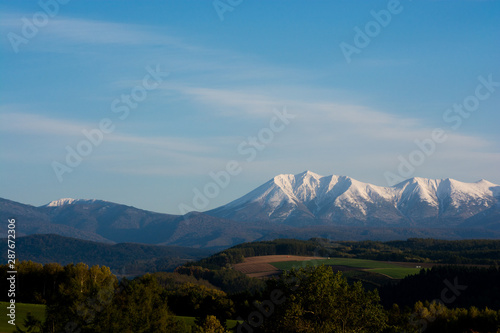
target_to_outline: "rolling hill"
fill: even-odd
[[[101,265],[108,266],[116,275],[133,275],[159,271],[170,271],[187,261],[198,260],[212,254],[214,251],[187,247],[151,245],[132,243],[107,244],[48,234],[42,234],[22,237],[16,239],[17,261],[29,260],[42,264],[55,262],[63,265],[82,262],[90,266],[95,265]],[[3,261],[7,263],[7,251],[2,255]]]

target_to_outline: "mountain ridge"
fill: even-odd
[[[68,203],[58,206],[51,206],[43,205],[38,207],[0,198],[0,219],[4,220],[16,218],[16,236],[20,237],[35,234],[55,234],[84,240],[111,244],[118,243],[135,243],[182,246],[205,248],[225,248],[241,242],[251,241],[262,237],[276,228],[262,226],[258,224],[244,228],[237,222],[207,215],[202,213],[192,212],[183,216],[151,212],[128,206],[101,200],[85,200],[77,204]],[[0,238],[7,238],[7,230],[0,231]]]
[[[346,176],[321,176],[309,170],[296,175],[286,174],[278,175],[249,193],[225,205],[206,212],[210,215],[242,221],[247,221],[251,218],[272,223],[282,223],[290,225],[298,225],[306,223],[325,224],[385,225],[398,224],[404,226],[433,226],[458,225],[467,219],[492,207],[498,206],[500,191],[500,186],[484,180],[471,183],[466,183],[451,179],[430,179],[418,177],[411,178],[390,187],[385,187],[362,182]]]
[[[500,186],[484,180],[473,183],[464,183],[449,178],[436,180],[415,177],[390,187],[384,187],[358,181],[350,177],[333,175],[323,176],[307,171],[296,175],[286,174],[278,175],[245,195],[227,204],[206,212],[191,212],[184,215],[176,215],[157,213],[103,200],[62,198],[37,207],[0,198],[0,219],[16,218],[16,235],[51,234],[110,244],[127,242],[222,249],[239,243],[277,238],[330,237],[340,240],[392,240],[413,237],[426,237],[446,239],[481,238],[500,238]],[[6,237],[6,232],[0,232],[0,237]]]

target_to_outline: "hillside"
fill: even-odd
[[[158,213],[143,210],[133,207],[101,200],[84,200],[64,199],[55,201],[40,207],[36,207],[0,198],[0,219],[5,220],[12,218],[16,218],[16,235],[21,236],[36,234],[57,234],[62,236],[112,244],[125,242],[210,248],[221,249],[246,241],[252,241],[260,238],[278,228],[271,226],[267,227],[257,224],[242,226],[241,223],[196,212],[190,213],[183,216]],[[0,232],[0,237],[6,237],[6,230]]]
[[[33,235],[16,238],[16,245],[18,261],[29,260],[40,263],[48,263],[55,262],[63,265],[82,262],[90,266],[95,265],[108,266],[116,275],[135,275],[159,271],[172,271],[178,266],[186,262],[200,259],[210,255],[211,251],[186,247],[170,246],[161,246],[131,243],[107,244],[70,238],[57,235],[47,234],[43,235]],[[7,262],[7,251],[2,254],[3,262]]]
[[[284,255],[295,256],[330,257],[366,259],[384,261],[453,264],[496,265],[500,264],[500,240],[487,240],[483,239],[465,240],[413,239],[402,241],[336,241],[320,238],[313,238],[308,240],[288,239],[280,239],[240,244],[195,262],[189,262],[188,266],[197,265],[213,269],[241,263],[246,258],[264,256]]]

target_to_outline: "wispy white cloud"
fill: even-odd
[[[173,46],[186,49],[197,50],[192,46],[184,43],[179,39],[169,35],[156,33],[152,27],[127,23],[128,24],[113,22],[66,17],[59,15],[49,19],[47,24],[41,27],[39,33],[35,36],[51,44],[46,45],[46,50],[52,52],[55,43],[60,46],[69,45],[126,45],[130,46],[151,45],[157,45]],[[24,24],[22,18],[30,15],[19,13],[8,12],[2,14],[2,19],[0,25],[2,30],[21,34],[21,30]]]
[[[45,117],[41,115],[32,113],[19,113],[5,112],[0,114],[0,131],[15,133],[23,135],[36,135],[59,136],[70,136],[81,135],[81,130],[90,126],[90,123],[77,123],[70,121]],[[7,109],[8,107],[3,106],[2,109]]]
[[[384,171],[394,171],[399,162],[398,156],[406,157],[417,148],[415,140],[429,140],[432,136],[432,132],[439,124],[431,123],[422,118],[401,116],[371,108],[361,104],[334,102],[327,100],[308,100],[304,98],[288,97],[259,90],[255,87],[233,89],[173,86],[168,89],[176,89],[179,93],[190,96],[191,100],[202,105],[208,105],[215,110],[214,116],[234,117],[239,119],[243,117],[269,119],[272,115],[272,109],[287,106],[289,112],[297,116],[289,128],[279,134],[269,147],[248,167],[246,162],[242,161],[246,168],[270,174],[285,172],[282,168],[286,165],[286,172],[299,172],[304,170],[317,168],[326,174],[338,172],[330,168],[339,168],[344,175],[361,174],[372,174],[367,178],[361,180],[377,182],[381,185],[387,185],[383,176]],[[444,144],[436,143],[436,153],[427,159],[424,165],[418,167],[415,174],[426,177],[448,177],[456,172],[457,178],[472,180],[466,176],[464,165],[470,166],[478,163],[476,159],[485,158],[498,166],[498,155],[495,151],[495,144],[479,136],[447,130],[448,138]],[[484,168],[480,170],[488,175],[492,171]],[[447,165],[446,170],[440,170],[438,165]],[[450,165],[454,165],[454,172],[450,172]],[[261,128],[256,128],[254,132],[258,133]]]
[[[147,26],[62,17],[53,18],[41,37],[50,44],[39,43],[39,47],[44,47],[52,52],[55,48],[51,43],[61,48],[85,45],[92,46],[120,45],[137,47],[150,46],[177,50],[165,54],[165,70],[176,72],[160,87],[160,92],[171,98],[173,92],[187,103],[204,110],[209,106],[210,116],[216,121],[221,118],[266,120],[273,116],[272,110],[287,106],[291,113],[297,116],[290,129],[280,134],[268,149],[274,153],[261,156],[269,163],[291,156],[299,149],[308,153],[311,164],[341,158],[355,160],[357,155],[371,156],[375,147],[379,157],[402,154],[414,149],[414,140],[428,138],[433,128],[423,119],[402,116],[369,107],[356,101],[356,96],[339,99],[339,92],[332,92],[332,98],[327,98],[328,92],[322,91],[323,98],[319,98],[309,84],[298,82],[287,82],[289,78],[311,78],[320,74],[268,64],[253,56],[220,49],[212,49],[190,44],[181,39]],[[217,138],[212,135],[200,135],[196,138],[165,136],[131,135],[118,131],[106,136],[106,142],[114,147],[106,154],[96,155],[95,160],[111,159],[127,160],[127,155],[143,154],[149,165],[141,169],[117,166],[113,169],[125,173],[167,174],[209,169],[221,165],[235,154],[236,148],[245,137],[238,138],[222,132]],[[64,136],[70,141],[82,136],[81,130],[95,128],[98,123],[75,121],[46,117],[31,112],[10,112],[7,107],[2,107],[0,131],[42,135],[53,138]],[[451,133],[446,145],[447,149],[461,151],[464,155],[479,148],[491,148],[491,143],[479,137],[458,133]],[[129,80],[123,77],[109,83],[112,87],[125,89],[141,84],[136,78]],[[1,22],[3,29],[19,28],[19,18],[11,15]],[[369,66],[408,65],[408,61],[394,62],[364,60]],[[160,59],[162,52],[147,59]],[[261,128],[256,128],[253,132],[257,134]],[[163,166],[167,160],[170,167]],[[377,159],[377,163],[383,163],[382,159]],[[261,85],[265,78],[266,86]]]
[[[127,24],[86,20],[71,18],[55,18],[46,29],[46,34],[50,35],[50,38],[56,38],[63,43],[68,42],[80,44],[102,44],[109,45],[118,44],[134,46],[143,45],[179,45],[180,41],[169,36],[161,36],[153,34],[142,26]]]
[[[90,131],[99,128],[98,123],[80,122],[51,118],[36,114],[24,113],[0,113],[0,132],[9,133],[16,133],[16,135],[36,135],[40,140],[44,136],[52,139],[56,137],[65,138],[69,144],[76,138],[86,139],[82,132],[84,130]],[[151,149],[158,149],[164,153],[168,151],[173,152],[196,153],[206,154],[214,151],[216,148],[208,144],[201,143],[191,138],[169,137],[149,137],[132,135],[116,132],[107,134],[103,134],[104,140],[121,144],[129,147],[136,146],[140,149],[147,147]],[[65,145],[60,147],[64,148]]]
[[[167,137],[144,137],[120,134],[112,135],[109,138],[110,141],[132,145],[152,147],[156,149],[171,151],[175,151],[205,154],[216,151],[215,147],[205,144],[196,143],[194,139],[189,138]]]
[[[276,86],[260,88],[254,85],[245,86],[232,89],[222,88],[210,88],[203,86],[188,86],[172,81],[166,84],[161,88],[167,94],[174,91],[186,96],[194,102],[212,107],[218,115],[240,117],[244,116],[253,117],[268,117],[273,108],[277,108],[287,105],[303,111],[304,119],[301,121],[310,121],[344,123],[355,124],[359,126],[372,125],[382,125],[410,127],[421,123],[420,119],[399,116],[371,108],[360,104],[346,103],[330,101],[311,101],[304,98],[297,98],[292,95],[284,97],[282,93],[269,93],[265,90],[278,90]],[[296,86],[292,89],[301,89]]]
[[[175,90],[184,95],[188,96],[192,101],[213,107],[217,114],[225,116],[235,116],[240,117],[244,116],[257,117],[267,117],[271,109],[283,105],[282,101],[271,98],[262,94],[231,90],[200,87],[189,87],[170,84],[164,88],[167,90]]]

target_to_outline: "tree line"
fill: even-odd
[[[16,240],[16,246],[23,249],[20,259],[43,263],[57,262],[63,264],[83,262],[90,266],[97,265],[104,265],[110,268],[116,275],[133,276],[163,271],[170,271],[190,260],[197,260],[205,257],[215,252],[210,250],[173,246],[165,246],[131,243],[107,244],[48,234],[39,234],[20,237]],[[1,255],[6,263],[7,251]]]
[[[228,280],[239,280],[238,275],[218,275],[209,269],[197,266],[181,267],[174,273],[145,274],[132,280],[124,279],[120,280],[105,266],[70,265],[47,264],[43,265],[31,262],[18,263],[19,290],[29,288],[19,295],[18,301],[36,302],[46,304],[45,321],[29,316],[25,324],[30,332],[227,332],[226,319],[240,319],[236,332],[419,332],[425,328],[426,332],[460,332],[469,329],[478,332],[497,332],[500,328],[500,293],[498,285],[500,270],[496,268],[475,268],[452,266],[440,267],[424,270],[419,274],[405,278],[400,283],[376,290],[367,291],[360,282],[349,283],[345,276],[327,266],[294,269],[283,273],[281,277],[258,282],[253,289],[243,281],[240,289],[232,289],[239,284]],[[196,324],[192,329],[175,316],[196,316]],[[2,281],[7,271],[7,266],[0,266]],[[208,279],[221,286],[215,286]],[[19,333],[24,331],[18,326]]]
[[[200,266],[212,269],[229,266],[243,261],[245,257],[273,255],[289,255],[358,258],[385,261],[417,262],[457,264],[492,265],[498,266],[500,262],[500,240],[444,240],[411,238],[405,241],[334,241],[322,238],[313,238],[309,240],[281,239],[240,244],[198,261],[186,264],[193,266]]]
[[[423,269],[420,273],[368,291],[362,283],[350,280],[330,267],[302,268],[286,272],[276,279],[262,280],[251,278],[231,268],[232,264],[254,255],[307,255],[367,258],[400,256],[406,260],[441,261],[435,253],[450,253],[468,260],[484,260],[495,263],[499,241],[444,241],[416,239],[400,242],[336,242],[317,238],[306,241],[282,240],[242,244],[199,261],[180,266],[173,272],[160,272],[139,276],[133,279],[119,279],[105,266],[89,266],[84,263],[63,265],[53,263],[44,265],[26,260],[17,264],[17,302],[46,304],[46,313],[44,321],[29,315],[25,323],[29,332],[226,332],[226,319],[236,319],[240,321],[237,332],[420,332],[423,328],[427,332],[460,332],[469,329],[478,332],[496,332],[500,330],[500,269],[493,265],[488,268],[449,265]],[[175,316],[191,316],[197,318],[195,326],[191,328]],[[8,266],[0,266],[0,282],[5,285]],[[5,300],[7,293],[1,293],[0,299]],[[485,257],[474,258],[481,252]]]

